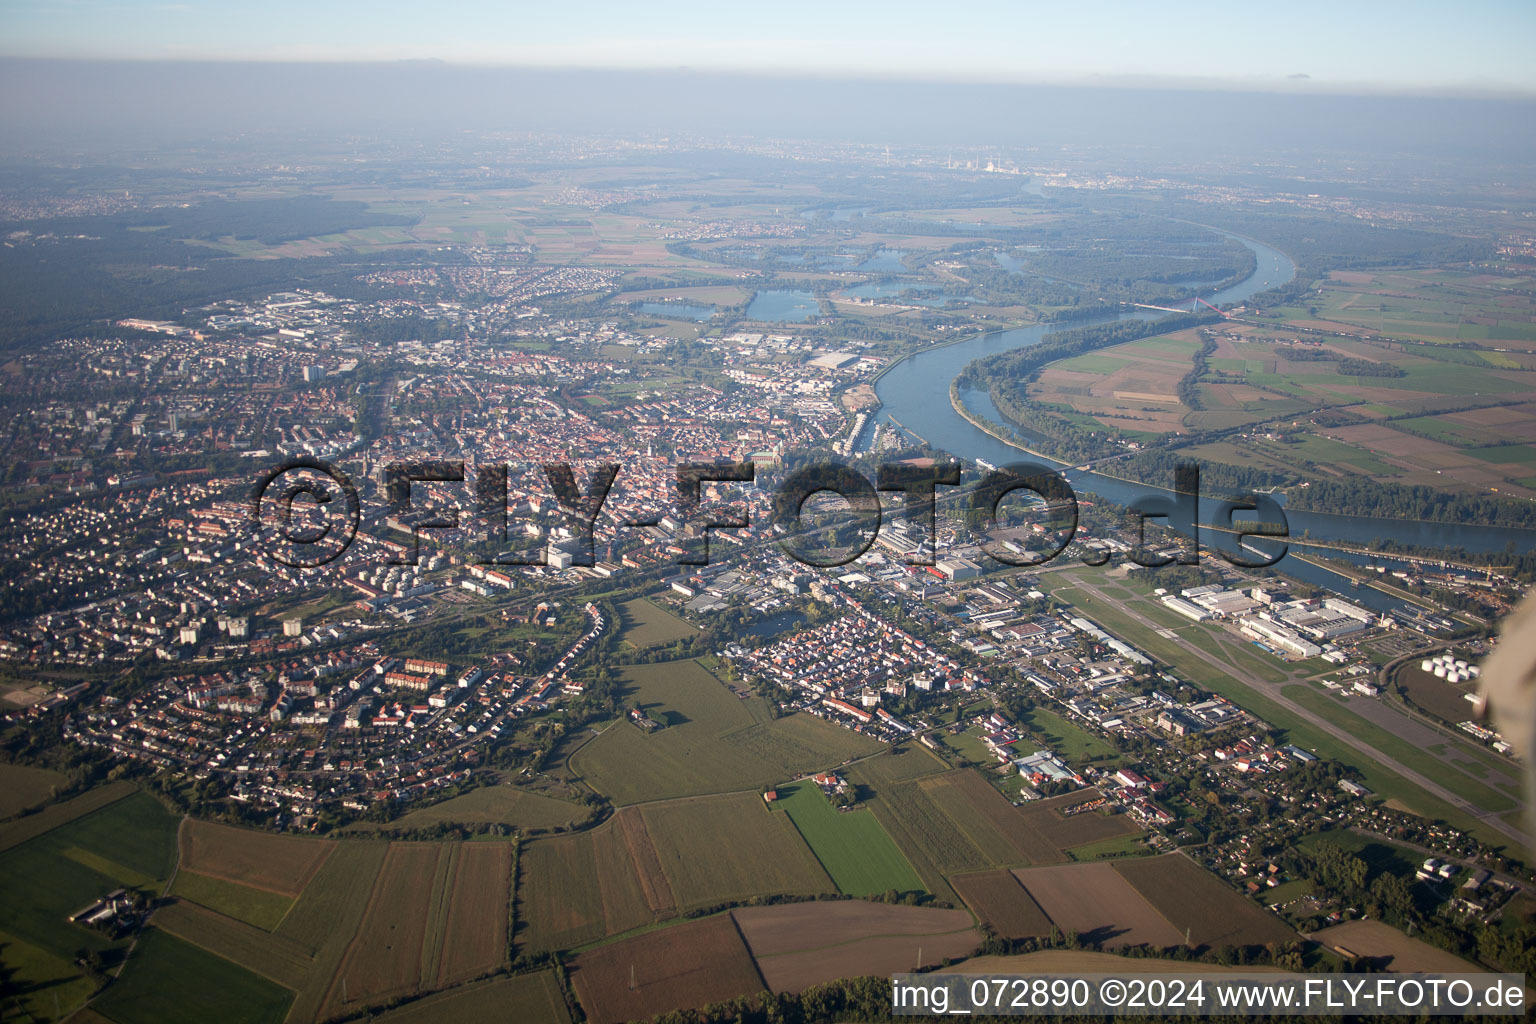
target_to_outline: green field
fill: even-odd
[[[141,935],[120,977],[92,1004],[94,1009],[120,1024],[200,1024],[215,1020],[223,1024],[281,1024],[294,994],[235,964],[154,928]]]
[[[1138,833],[1133,835],[1113,837],[1071,848],[1066,852],[1073,860],[1086,861],[1113,857],[1132,856],[1151,852],[1142,840],[1142,836]]]
[[[1118,751],[1105,740],[1092,734],[1053,711],[1038,707],[1031,710],[1027,718],[1022,722],[1040,734],[1049,749],[1069,762],[1080,764],[1085,761],[1100,759],[1112,759],[1118,756]]]
[[[5,988],[3,1020],[53,1020],[72,1011],[90,998],[97,986],[79,970],[71,958],[51,953],[0,930],[0,971],[4,975]],[[20,1010],[14,1019],[11,1012]]]
[[[878,742],[803,713],[774,720],[760,697],[739,698],[695,660],[635,666],[622,670],[624,704],[637,703],[666,727],[648,734],[626,719],[616,723],[580,748],[570,759],[571,770],[619,805],[675,797],[756,789],[879,750]]]
[[[521,1024],[569,1024],[570,1016],[554,972],[547,969],[533,974],[521,974],[463,986],[422,998],[372,1018],[378,1024],[448,1024],[460,1021],[503,1021]]]
[[[845,812],[836,810],[813,782],[801,782],[779,788],[775,808],[786,812],[841,892],[855,897],[894,891],[901,892],[923,890],[922,881],[871,812],[863,809]]]
[[[294,900],[281,894],[183,870],[178,872],[173,884],[171,894],[267,931],[275,929],[293,905]]]
[[[772,813],[757,793],[742,793],[653,804],[643,808],[643,817],[660,866],[681,911],[777,893],[813,894],[831,891],[831,881],[787,816]]]
[[[500,824],[525,829],[549,829],[568,826],[584,820],[589,813],[586,807],[526,790],[510,784],[481,787],[441,802],[413,810],[390,822],[382,823],[359,822],[346,831],[367,831],[378,828],[414,828],[444,823],[469,825],[482,824]]]
[[[0,818],[7,818],[29,808],[47,802],[56,790],[64,787],[68,782],[68,777],[57,771],[13,764],[0,764]]]
[[[909,856],[915,853],[945,875],[1002,866],[979,849],[937,802],[915,781],[883,786],[870,805],[881,822]]]
[[[981,730],[975,726],[970,726],[958,734],[943,733],[938,737],[948,746],[970,761],[985,766],[997,764],[997,760],[981,739]],[[1029,751],[1020,751],[1017,756],[1023,756]]]
[[[1451,764],[1347,709],[1335,698],[1324,692],[1302,685],[1285,686],[1282,692],[1287,698],[1344,727],[1376,749],[1409,768],[1432,779],[1483,809],[1497,812],[1516,807],[1518,798],[1507,792],[1500,792],[1471,778]]]
[[[102,933],[70,923],[66,918],[119,886],[146,887],[150,896],[158,895],[158,887],[171,873],[176,859],[176,821],[155,798],[138,792],[0,854],[0,904],[6,908],[4,928],[21,939],[54,954],[72,959],[80,948],[103,950],[114,944]]]
[[[81,817],[136,792],[137,788],[130,782],[119,780],[102,786],[97,786],[65,801],[48,804],[40,810],[0,824],[0,851],[8,850],[63,824]]]
[[[636,648],[648,648],[668,644],[698,635],[698,628],[647,599],[638,598],[619,605],[623,623],[622,639]]]
[[[1417,852],[1382,839],[1363,835],[1348,829],[1332,829],[1302,837],[1294,843],[1298,849],[1314,853],[1319,843],[1327,841],[1350,853],[1358,855],[1367,862],[1369,870],[1367,882],[1383,871],[1411,879],[1423,859]]]

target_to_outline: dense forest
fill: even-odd
[[[109,319],[131,316],[154,318],[174,316],[187,306],[221,299],[249,297],[296,287],[320,288],[340,294],[356,290],[358,270],[408,258],[337,256],[296,259],[242,259],[203,243],[222,238],[255,239],[267,244],[364,227],[410,223],[408,218],[369,212],[364,203],[308,198],[209,203],[103,216],[57,218],[42,222],[11,221],[0,225],[0,233],[11,241],[0,249],[0,349],[42,344]]]

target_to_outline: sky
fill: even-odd
[[[0,0],[0,56],[132,60],[353,61],[437,60],[474,65],[766,72],[816,75],[1088,84],[1164,84],[1306,92],[1459,92],[1536,95],[1536,2],[1529,0],[1295,0],[1279,3],[1077,0],[979,2],[791,0],[749,4],[718,0],[649,3],[626,0],[544,3],[395,0],[263,0],[259,3],[141,0]]]

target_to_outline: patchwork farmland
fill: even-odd
[[[872,812],[866,809],[843,811],[836,810],[814,783],[804,781],[778,788],[775,810],[788,815],[840,892],[854,896],[864,896],[893,890],[899,893],[924,889],[921,880]]]
[[[336,842],[315,838],[277,835],[188,818],[179,835],[181,869],[214,878],[295,898],[304,890],[336,847]]]
[[[1114,862],[1113,869],[1195,946],[1256,945],[1294,940],[1297,934],[1278,918],[1247,900],[1189,858],[1177,853],[1147,858],[1129,858]]]
[[[1050,919],[1065,933],[1074,933],[1085,940],[1108,947],[1136,945],[1163,947],[1181,945],[1185,937],[1107,861],[1023,869],[1016,872],[1019,881]]]
[[[731,914],[722,914],[605,945],[576,956],[570,973],[571,983],[591,1024],[615,1024],[757,992],[765,985]]]
[[[982,938],[965,911],[889,905],[860,901],[818,901],[773,906],[741,908],[731,912],[769,988],[776,992],[795,992],[839,978],[889,974],[968,955],[980,945]]]
[[[950,882],[955,890],[981,921],[1000,937],[1011,939],[1048,936],[1055,926],[1036,901],[1023,886],[1013,872],[1006,869],[951,877]]]
[[[697,661],[688,661],[631,666],[622,670],[624,704],[636,704],[665,727],[648,733],[626,719],[612,724],[570,757],[570,769],[618,804],[755,789],[879,750],[879,743],[804,713],[775,720],[760,697],[738,698]]]

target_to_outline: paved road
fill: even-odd
[[[1532,848],[1531,836],[1504,821],[1496,814],[1479,807],[1431,779],[1399,762],[1344,728],[1284,696],[1281,690],[1286,683],[1271,683],[1259,678],[1242,668],[1181,640],[1188,652],[1216,669],[1248,686],[1297,716],[1393,771],[1422,789],[1483,822],[1491,828],[1520,844],[1524,851]],[[1089,581],[1079,577],[1073,583],[1092,596],[1110,604],[1148,629],[1155,631],[1164,628],[1123,601],[1104,592]]]

